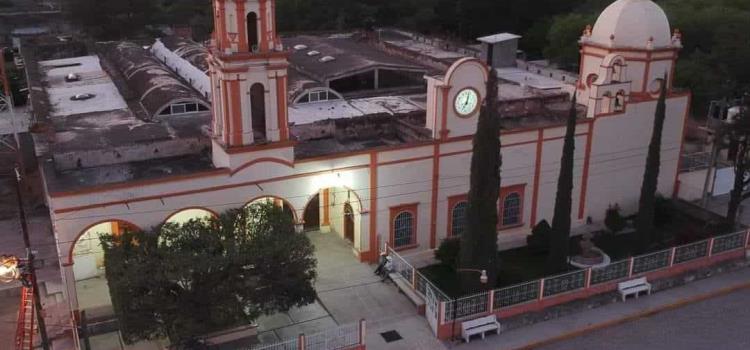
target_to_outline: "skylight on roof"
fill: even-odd
[[[294,46],[294,49],[298,51],[307,49],[308,47],[308,46],[303,44],[299,44]]]
[[[311,51],[310,51],[306,54],[309,56],[315,56],[320,55],[320,52],[315,50]]]
[[[336,60],[336,58],[332,56],[325,56],[319,59],[319,61],[323,63],[330,62]]]

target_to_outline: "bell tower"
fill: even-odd
[[[214,143],[225,150],[243,148],[251,150],[253,146],[289,140],[287,100],[287,56],[276,33],[275,10],[275,0],[213,0],[213,6],[215,25],[209,59],[211,81],[213,92],[213,104],[212,133]]]

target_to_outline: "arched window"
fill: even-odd
[[[450,236],[459,236],[465,232],[466,220],[466,214],[468,206],[468,202],[462,201],[453,206],[451,213],[451,227]]]
[[[265,89],[263,85],[258,82],[251,87],[250,96],[251,94],[251,121],[254,138],[255,141],[266,141],[266,122],[265,99]]]
[[[502,226],[504,227],[517,225],[521,223],[521,196],[519,193],[513,192],[504,197],[503,203],[502,220]]]
[[[258,17],[256,13],[250,12],[247,16],[247,24],[246,22],[247,31],[248,49],[250,52],[254,52],[258,50],[259,37],[258,34]]]
[[[397,215],[393,222],[394,236],[394,247],[397,248],[408,246],[414,244],[415,240],[415,226],[414,213],[407,211],[403,211]]]

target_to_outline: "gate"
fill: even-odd
[[[440,301],[437,297],[430,283],[425,284],[425,315],[430,326],[436,336],[438,335],[438,331],[439,307]]]

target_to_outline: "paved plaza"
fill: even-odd
[[[258,320],[260,328],[259,338],[264,342],[294,337],[301,333],[309,334],[366,319],[367,323],[367,344],[369,349],[437,349],[443,346],[433,335],[424,317],[417,314],[416,307],[391,283],[383,283],[373,272],[375,267],[357,261],[349,244],[335,233],[323,233],[315,231],[308,234],[316,249],[316,257],[318,261],[318,278],[315,285],[318,296],[318,302],[308,306],[293,309],[288,312],[264,317]],[[397,330],[404,339],[389,343],[385,342],[380,333],[391,330]]]
[[[539,350],[594,349],[623,350],[636,349],[691,350],[718,349],[725,350],[743,350],[750,349],[750,316],[750,289],[744,289],[739,291],[647,317],[625,323],[621,325],[596,331],[586,335],[539,348]]]

